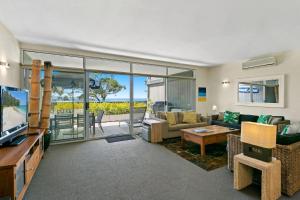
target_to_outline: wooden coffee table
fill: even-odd
[[[229,129],[229,128],[216,125],[209,125],[211,126],[199,127],[197,128],[181,129],[182,135],[182,144],[183,146],[185,141],[190,141],[200,145],[201,155],[204,156],[205,154],[205,145],[219,143],[227,141],[227,134],[240,134],[240,130],[238,129]],[[208,132],[200,133],[196,133],[194,130],[197,129],[204,129],[211,130]]]

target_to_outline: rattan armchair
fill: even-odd
[[[273,156],[281,161],[281,177],[282,193],[287,194],[285,195],[291,196],[295,193],[300,190],[300,142],[298,142],[288,145],[281,145],[277,144],[275,149],[273,149]],[[242,153],[242,144],[240,140],[240,136],[231,134],[228,134],[228,168],[233,172],[233,159],[235,155]]]

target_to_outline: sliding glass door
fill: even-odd
[[[171,78],[167,78],[167,92],[168,110],[171,111],[194,111],[196,106],[195,87],[195,80],[191,79],[177,78],[169,77]]]
[[[85,137],[85,133],[84,128],[85,124],[84,105],[84,72],[72,72],[57,70],[53,70],[52,87],[51,104],[50,121],[50,125],[49,129],[51,132],[51,141],[56,143],[57,142],[61,142],[73,140],[83,140]],[[24,84],[25,88],[30,89],[31,70],[27,69],[24,72]],[[43,95],[43,83],[44,71],[42,70],[40,74],[41,80],[41,90],[40,94]],[[39,98],[42,99],[42,96]]]
[[[133,97],[132,122],[133,134],[139,134],[141,130],[142,123],[145,118],[149,118],[148,107],[148,90],[147,83],[148,77],[146,76],[141,76],[133,75],[132,78],[132,83]]]
[[[62,55],[55,53],[47,53],[22,50],[22,65],[28,67],[24,71],[24,86],[29,89],[30,73],[30,66],[33,59],[38,59],[42,61],[51,61],[54,67],[53,78],[51,113],[51,120],[52,142],[60,142],[74,140],[81,140],[108,137],[117,135],[132,134],[138,134],[141,126],[144,119],[154,117],[159,111],[176,111],[195,110],[196,98],[195,80],[193,76],[193,70],[187,69],[136,63],[100,58],[91,58],[83,56]]]
[[[53,72],[53,79],[51,107],[50,122],[50,129],[52,132],[52,140],[55,141],[70,140],[79,139],[84,139],[85,135],[84,127],[85,123],[84,106],[84,73],[57,71],[57,70]]]
[[[111,137],[113,136],[129,134],[130,126],[130,77],[129,75],[110,73],[96,72],[89,71],[87,74],[88,82],[87,91],[88,95],[87,102],[88,104],[87,109],[88,113],[86,114],[90,117],[87,117],[88,123],[87,122],[88,130],[88,135],[89,139],[97,138],[102,137]]]

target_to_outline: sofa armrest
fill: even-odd
[[[201,122],[206,122],[208,125],[211,120],[211,117],[210,116],[206,117],[202,116],[200,118]]]
[[[166,138],[164,136],[168,133],[168,129],[169,125],[167,121],[168,120],[160,119],[160,121],[162,128],[162,138]]]

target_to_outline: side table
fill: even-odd
[[[262,161],[246,156],[243,154],[239,154],[234,157],[234,189],[240,190],[246,187],[252,183],[252,173],[253,175],[252,169],[254,168],[259,170],[262,172],[261,181],[261,200],[273,200],[278,199],[281,195],[281,164],[280,160],[273,158],[272,162],[266,162]]]

